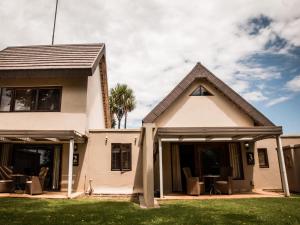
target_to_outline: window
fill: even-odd
[[[268,160],[267,149],[265,148],[258,148],[260,149],[256,149],[258,150],[258,154],[259,166],[261,168],[269,168],[269,164]]]
[[[2,111],[7,112],[11,110],[11,102],[13,94],[13,93],[12,89],[8,88],[3,88],[1,89],[0,90],[1,97],[0,100],[0,111]]]
[[[212,96],[212,95],[207,89],[200,85],[200,86],[195,89],[191,94],[190,96]]]
[[[62,87],[51,87],[35,88],[29,87],[31,88],[0,88],[0,111],[5,112],[30,112],[39,111],[52,112],[56,112],[60,111],[61,101],[61,93]]]
[[[33,111],[35,108],[36,98],[37,90],[29,88],[27,89],[17,89],[15,90],[14,107],[14,111]]]
[[[60,89],[51,89],[47,88],[49,89],[39,89],[38,102],[38,107],[37,105],[39,111],[59,111],[59,104],[56,104],[60,102]]]
[[[114,171],[130,171],[131,169],[131,144],[124,144],[116,143],[112,143],[111,146],[111,152],[112,150],[111,159],[111,170]]]

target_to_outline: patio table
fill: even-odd
[[[15,184],[15,189],[16,191],[20,191],[22,190],[21,183],[22,185],[21,178],[27,176],[23,174],[12,174],[11,176],[15,178],[16,186]]]
[[[203,175],[204,178],[208,178],[212,180],[212,182],[210,184],[210,192],[209,190],[210,196],[213,192],[214,194],[218,193],[221,194],[221,191],[219,190],[215,187],[216,179],[216,178],[220,178],[220,175],[216,175],[206,174],[208,175]]]

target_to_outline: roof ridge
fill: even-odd
[[[76,43],[72,44],[58,44],[50,45],[52,44],[46,45],[48,44],[32,45],[20,45],[12,46],[8,46],[4,49],[3,50],[7,49],[8,48],[22,48],[39,47],[53,47],[70,46],[89,46],[96,45],[100,46],[101,45],[105,45],[105,43]]]

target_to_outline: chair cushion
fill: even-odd
[[[216,181],[217,184],[228,184],[228,181]]]
[[[13,182],[13,180],[0,180],[0,183],[9,183]]]

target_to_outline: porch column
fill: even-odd
[[[287,176],[285,164],[283,152],[281,139],[280,136],[276,136],[277,148],[278,157],[279,161],[279,165],[280,169],[281,177],[282,184],[285,196],[288,197],[290,196],[288,181]]]
[[[143,126],[145,130],[144,138],[143,143],[143,190],[145,205],[149,208],[154,207],[154,168],[153,170],[154,162],[153,157],[154,151],[153,153],[154,137],[154,131],[155,125],[151,123],[144,123]]]
[[[159,166],[160,182],[160,198],[163,198],[163,171],[162,156],[162,142],[160,138],[159,138],[158,142],[159,146],[158,145],[159,151]]]
[[[69,144],[69,155],[68,172],[68,184],[67,197],[70,198],[71,198],[72,190],[72,186],[73,170],[73,160],[74,144],[74,139],[70,139]]]

